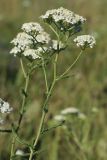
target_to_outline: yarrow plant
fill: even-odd
[[[48,129],[45,130],[45,118],[48,112],[50,99],[51,96],[56,83],[62,79],[69,76],[68,74],[72,68],[76,63],[85,49],[89,47],[89,48],[93,48],[96,42],[94,37],[90,35],[83,35],[79,36],[73,40],[72,38],[78,33],[82,30],[82,26],[86,21],[86,19],[78,15],[71,11],[61,7],[61,8],[49,10],[43,15],[39,17],[51,30],[55,35],[57,39],[53,39],[50,34],[48,34],[40,24],[35,22],[26,23],[21,26],[21,32],[10,42],[14,45],[10,53],[12,55],[19,58],[23,74],[25,81],[25,85],[23,91],[22,90],[23,98],[21,108],[19,108],[19,119],[17,124],[12,123],[12,128],[9,130],[0,130],[2,131],[12,133],[13,136],[11,149],[10,160],[12,160],[16,158],[15,157],[23,155],[19,153],[19,150],[16,154],[15,152],[16,149],[14,144],[19,143],[25,145],[29,149],[29,153],[27,155],[27,159],[31,160],[35,159],[37,155],[36,156],[38,142],[41,138],[41,134],[45,133]],[[21,139],[19,130],[21,130],[20,126],[22,125],[22,121],[26,110],[26,106],[28,94],[28,88],[30,80],[34,71],[41,68],[43,71],[44,77],[44,81],[46,86],[45,99],[42,106],[42,112],[40,124],[34,142],[30,144]],[[57,65],[59,58],[58,58],[62,51],[66,50],[69,46],[68,45],[70,41],[74,41],[79,48],[80,46],[80,52],[74,61],[62,74],[57,73]],[[61,122],[58,126],[62,125],[66,119],[67,115],[75,114],[82,115],[77,108],[68,108],[63,110],[60,115],[57,115],[53,118]],[[9,113],[13,110],[8,103],[0,99],[0,109],[1,113]],[[48,71],[52,73],[53,79],[51,83],[49,80],[47,74],[47,65],[52,62],[53,67],[51,71]],[[54,125],[52,128],[56,128]],[[23,156],[24,158],[24,151]],[[1,118],[0,121],[1,123]]]

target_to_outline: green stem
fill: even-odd
[[[59,76],[60,77],[56,79],[58,80],[64,77],[74,66],[79,59],[83,51],[81,51],[77,57],[71,65],[67,68],[63,74]]]
[[[44,75],[46,87],[46,93],[48,93],[48,84],[46,71],[44,60],[41,61],[43,61],[42,66]]]
[[[14,151],[15,143],[15,139],[14,136],[12,140],[11,151],[10,160],[14,160],[13,159],[12,157],[14,156]]]
[[[54,80],[55,82],[57,73],[55,72],[57,72],[56,67],[56,66],[58,59],[58,55],[60,54],[56,54],[55,60],[54,63]]]
[[[22,102],[20,113],[18,124],[16,129],[16,133],[18,133],[18,132],[20,128],[20,127],[23,117],[25,110],[26,96],[29,82],[29,75],[26,74],[23,64],[22,60],[20,58],[21,66],[25,79],[25,82],[24,93],[23,97]],[[14,136],[12,140],[11,151],[10,160],[12,160],[12,158],[14,155],[14,151],[16,139]]]
[[[23,62],[22,58],[20,58],[20,62],[22,71],[25,78],[27,77],[26,73]]]
[[[43,134],[47,132],[52,131],[52,130],[57,128],[63,125],[64,122],[62,122],[59,124],[54,126],[43,130],[42,133]]]
[[[29,160],[32,160],[33,154],[33,150],[31,150],[29,158]]]
[[[59,39],[59,36],[55,29],[51,26],[53,25],[49,25],[50,29],[54,32],[58,39]]]
[[[83,148],[76,135],[73,131],[73,129],[71,134],[73,135],[74,139],[75,142],[77,146],[80,150],[83,158],[83,160],[87,160],[87,158],[85,152]]]
[[[27,96],[27,92],[29,81],[29,75],[27,75],[25,84],[25,88],[24,89],[25,95],[23,95],[22,106],[21,105],[20,115],[17,128],[17,133],[19,129],[22,121],[25,110],[25,105]]]
[[[37,135],[33,145],[34,150],[39,140],[40,136],[42,132],[44,122],[46,114],[47,114],[47,111],[48,107],[47,107],[51,94],[55,84],[56,80],[56,73],[57,75],[56,71],[58,56],[58,55],[57,53],[55,59],[54,64],[54,68],[53,81],[49,90],[47,94],[47,97],[43,105],[43,108],[42,115],[39,127]],[[32,149],[29,157],[29,160],[32,160],[34,151]]]
[[[38,131],[37,136],[33,145],[34,150],[36,145],[37,145],[41,132],[43,124],[45,118],[46,112],[44,110],[42,116],[40,123],[40,125]],[[29,160],[33,160],[32,159],[34,152],[31,148],[31,152],[30,155]]]

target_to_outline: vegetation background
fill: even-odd
[[[0,0],[0,97],[7,101],[14,107],[14,111],[11,116],[7,116],[7,123],[0,128],[9,128],[12,121],[17,122],[18,117],[17,112],[21,101],[20,90],[23,84],[23,80],[19,65],[18,59],[11,56],[9,53],[11,46],[10,42],[19,31],[23,23],[33,21],[39,21],[39,16],[43,14],[47,10],[55,8],[62,6],[75,12],[87,18],[87,22],[84,28],[85,32],[92,34],[96,37],[97,43],[96,47],[94,49],[85,51],[86,53],[82,56],[77,65],[73,68],[72,73],[75,75],[72,78],[64,80],[55,87],[57,88],[55,91],[51,103],[49,114],[50,115],[46,118],[51,120],[53,116],[57,114],[63,109],[67,107],[72,106],[79,108],[87,117],[84,122],[76,121],[72,120],[72,125],[74,126],[75,132],[80,142],[80,146],[76,145],[72,137],[68,139],[68,136],[61,127],[55,131],[51,132],[43,138],[45,139],[43,143],[38,144],[38,148],[42,145],[46,149],[37,159],[44,160],[79,160],[77,159],[84,160],[107,160],[107,0]],[[20,133],[22,137],[30,142],[35,135],[35,131],[38,126],[40,114],[40,107],[42,100],[44,89],[45,89],[42,72],[38,70],[32,78],[32,83],[30,84],[29,91],[28,110],[24,118],[23,127]],[[69,50],[65,53],[61,55],[61,60],[58,65],[59,71],[60,72],[70,64],[76,56],[80,49],[76,49],[72,43]],[[0,132],[0,160],[7,160],[9,156],[10,144],[11,140],[11,136]],[[97,108],[98,112],[93,115],[92,110],[93,108]],[[82,152],[84,152],[86,157],[84,158],[82,157],[81,148],[83,149]],[[23,149],[23,147],[18,145],[18,147]],[[50,71],[48,74],[50,75]]]

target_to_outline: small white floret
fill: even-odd
[[[47,47],[39,47],[36,49],[27,49],[22,53],[24,56],[35,60],[35,59],[39,59],[42,58],[42,53],[46,53],[48,49]]]
[[[20,149],[18,149],[15,154],[18,155],[23,156],[24,154],[24,152]]]
[[[70,108],[67,108],[61,111],[61,114],[65,115],[70,114],[75,114],[79,113],[79,110],[77,108],[73,107],[68,107]]]
[[[25,57],[31,57],[32,59],[36,59],[40,58],[38,50],[34,49],[28,49],[24,51],[23,54]]]
[[[36,41],[43,44],[48,44],[50,40],[50,35],[49,34],[45,32],[42,32],[36,36]]]
[[[12,107],[10,107],[9,103],[4,101],[0,98],[0,112],[3,113],[9,113],[13,110]]]
[[[15,46],[15,47],[11,49],[10,54],[13,54],[15,56],[20,53],[21,53],[21,49]]]
[[[66,119],[66,117],[62,115],[57,115],[53,118],[57,121],[65,121]]]
[[[22,30],[27,33],[30,34],[35,34],[43,32],[44,30],[40,24],[35,22],[30,22],[28,23],[24,23],[22,27]]]

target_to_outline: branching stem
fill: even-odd
[[[24,115],[25,109],[25,105],[27,96],[25,95],[27,95],[27,91],[29,82],[29,74],[27,74],[24,68],[23,62],[21,58],[20,60],[21,66],[25,80],[24,94],[23,95],[22,103],[20,111],[19,119],[18,124],[16,130],[16,134],[17,134],[20,128],[21,123]],[[14,155],[14,151],[16,139],[14,136],[12,140],[11,151],[10,160],[14,159],[12,158]]]

